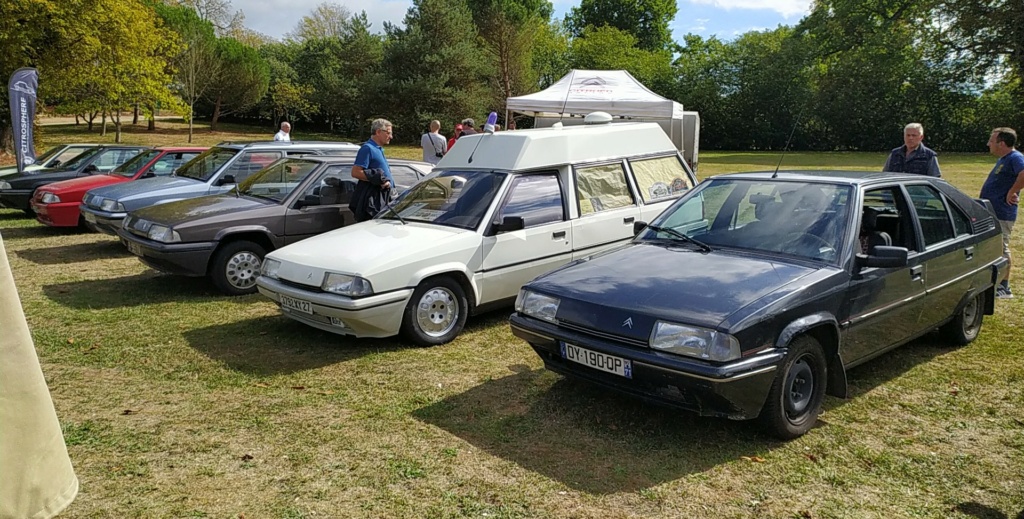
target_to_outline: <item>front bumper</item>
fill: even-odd
[[[196,277],[206,276],[210,258],[219,242],[199,242],[166,244],[138,237],[121,229],[117,233],[123,244],[145,264],[159,271],[171,274]]]
[[[0,191],[0,208],[5,208],[23,210],[27,210],[31,209],[30,202],[34,190],[27,190],[11,189],[9,190]]]
[[[33,199],[31,203],[31,208],[36,214],[37,220],[45,225],[59,227],[74,227],[78,226],[80,217],[79,202],[65,202],[45,204]]]
[[[405,309],[413,293],[413,289],[403,289],[358,299],[351,298],[339,295],[302,289],[261,275],[257,280],[257,286],[260,293],[281,305],[281,295],[301,301],[311,302],[312,315],[281,307],[282,313],[288,317],[313,327],[333,333],[358,337],[369,337],[380,338],[393,336],[399,333]]]
[[[81,214],[85,220],[87,227],[95,231],[115,236],[118,236],[117,231],[121,229],[123,220],[127,216],[127,212],[113,213],[103,211],[81,204],[80,209]]]
[[[544,362],[546,368],[557,373],[582,379],[655,403],[689,410],[704,416],[713,416],[739,420],[754,418],[760,414],[778,367],[785,357],[785,351],[772,350],[720,366],[680,356],[643,349],[573,331],[515,313],[509,318],[513,334],[529,343]],[[631,361],[631,379],[605,372],[564,359],[560,350],[562,342]]]

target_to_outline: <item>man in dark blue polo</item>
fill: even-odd
[[[371,219],[391,201],[391,187],[394,183],[387,160],[384,155],[383,146],[388,144],[393,136],[392,123],[385,119],[376,119],[371,124],[371,138],[364,143],[357,153],[354,165],[351,172],[353,178],[359,180],[356,189],[353,193],[350,208],[354,214],[357,222]]]
[[[897,172],[917,174],[937,177],[941,177],[936,153],[922,144],[924,136],[923,127],[920,123],[909,123],[904,130],[904,145],[892,150],[883,168],[884,172]]]

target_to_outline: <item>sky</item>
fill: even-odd
[[[773,29],[780,25],[794,25],[809,12],[811,0],[677,0],[678,12],[671,27],[673,36],[677,41],[690,32],[705,37],[716,36],[721,40],[728,41],[743,33],[754,30]],[[232,0],[232,7],[236,10],[242,10],[245,15],[245,25],[249,28],[278,39],[294,28],[302,17],[307,15],[325,0]],[[354,13],[365,11],[371,23],[371,32],[383,32],[383,22],[388,21],[400,25],[410,4],[411,0],[328,0],[334,3],[339,3]],[[573,7],[579,4],[579,0],[552,0],[556,17],[561,18]]]

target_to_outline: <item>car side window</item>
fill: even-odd
[[[96,158],[92,164],[96,166],[98,170],[106,172],[111,170],[138,154],[141,150],[112,149],[103,152]]]
[[[260,170],[282,157],[280,152],[245,152],[223,173],[226,175],[233,175],[236,183],[241,183],[252,174]]]
[[[930,186],[917,184],[905,186],[910,197],[920,224],[926,248],[940,242],[954,238],[954,229],[944,201],[938,191]]]
[[[510,190],[510,194],[499,211],[497,221],[502,221],[505,216],[523,216],[526,228],[553,222],[564,221],[565,215],[562,191],[556,174],[537,174],[520,176],[514,179]]]
[[[892,246],[903,247],[913,251],[918,249],[909,211],[901,191],[896,187],[888,187],[865,192],[861,218],[861,234],[878,232],[887,234],[890,238]],[[876,213],[871,230],[863,227],[864,214],[869,208]]]
[[[625,171],[621,162],[591,166],[575,167],[577,199],[581,216],[629,206],[635,204],[626,179]]]
[[[406,166],[397,165],[390,167],[391,172],[397,186],[401,186],[403,188],[407,188],[413,186],[419,179],[419,177],[413,168]]]
[[[198,155],[198,153],[168,153],[158,159],[150,169],[157,176],[166,176],[170,174],[177,168],[186,162]]]
[[[677,155],[663,157],[640,159],[630,159],[629,163],[644,203],[651,203],[678,197],[693,187],[690,176]]]
[[[955,234],[958,236],[967,235],[972,233],[972,226],[970,222],[970,219],[959,206],[947,200],[950,208],[953,219]]]
[[[311,196],[317,197],[320,205],[327,205],[348,204],[355,189],[357,181],[351,177],[351,165],[331,166],[314,182],[304,191],[302,199],[307,199]]]

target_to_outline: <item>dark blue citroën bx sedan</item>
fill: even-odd
[[[583,259],[535,279],[521,289],[511,321],[512,333],[530,343],[549,369],[650,400],[712,416],[760,420],[767,431],[783,439],[797,438],[815,425],[825,394],[846,397],[846,370],[937,328],[954,343],[967,344],[979,335],[984,314],[993,314],[995,282],[1005,268],[999,227],[986,201],[974,200],[940,179],[913,175],[853,172],[769,172],[719,176],[705,181],[647,225],[637,221],[637,237],[623,248]]]

